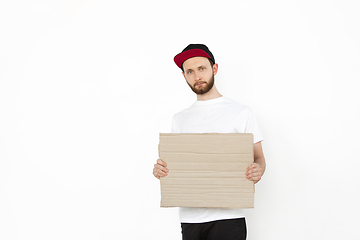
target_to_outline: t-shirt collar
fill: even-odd
[[[220,97],[208,100],[201,100],[201,101],[199,100],[195,102],[195,105],[209,105],[216,104],[223,101],[226,98],[223,96]]]

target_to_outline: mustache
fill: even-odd
[[[197,82],[193,85],[196,86],[200,84],[207,84],[207,82],[205,81],[200,81],[202,82]]]

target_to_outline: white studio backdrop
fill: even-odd
[[[359,121],[360,39],[358,1],[284,1],[85,1],[0,1],[0,239],[8,240],[47,239],[95,239],[181,239],[177,208],[159,209],[160,197],[159,181],[152,176],[153,165],[158,157],[158,132],[170,132],[172,115],[193,103],[196,99],[172,59],[179,52],[190,43],[206,43],[214,54],[220,67],[215,81],[220,92],[226,96],[251,107],[256,115],[265,139],[263,146],[267,164],[266,174],[256,187],[255,208],[247,211],[248,240],[281,239],[359,239],[360,235],[357,227],[359,208],[359,180],[356,176],[360,167],[358,152]]]

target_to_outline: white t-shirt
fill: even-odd
[[[261,133],[254,115],[251,109],[224,96],[206,101],[197,101],[188,108],[174,115],[172,125],[172,133],[253,133],[254,137],[254,143],[256,143],[263,140]],[[244,218],[244,213],[242,209],[205,208],[179,208],[180,222],[185,223],[199,223],[225,219]]]

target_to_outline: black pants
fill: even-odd
[[[182,239],[185,240],[245,240],[247,235],[247,231],[245,218],[240,218],[234,219],[221,220],[203,223],[181,223],[182,233]]]

